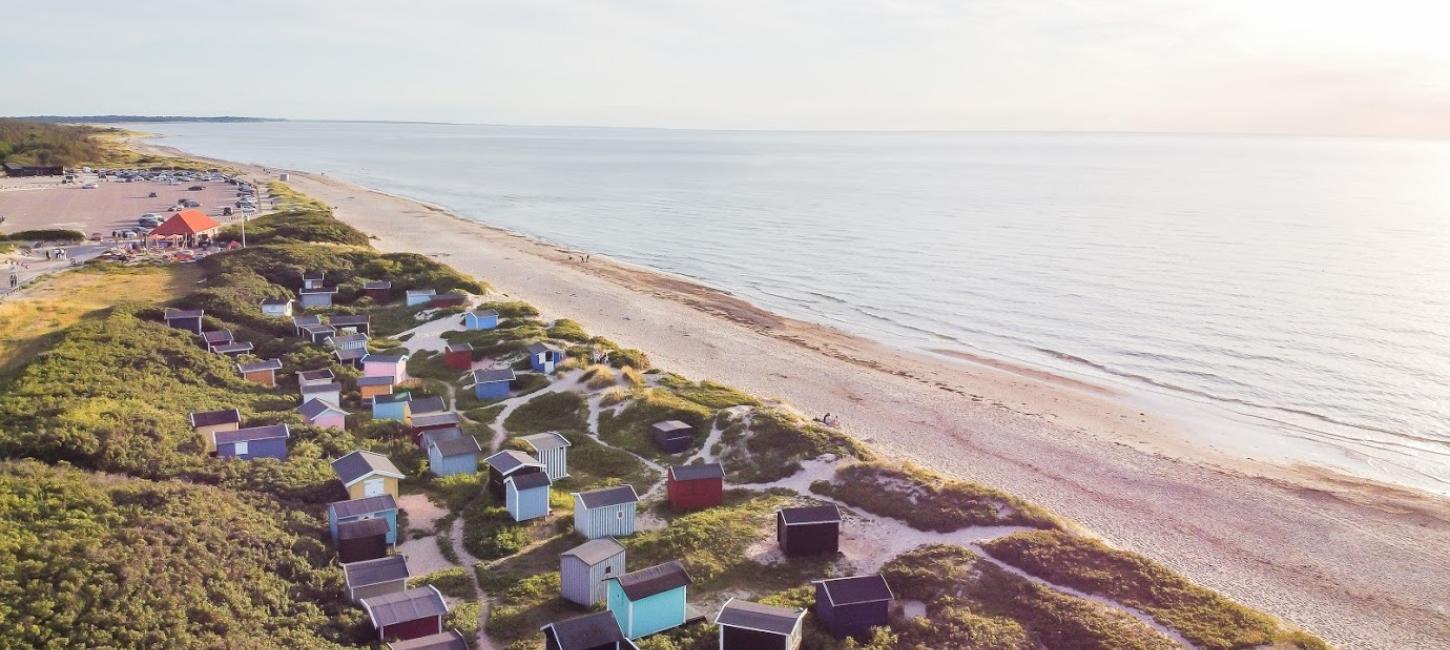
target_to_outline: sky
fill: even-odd
[[[0,0],[6,35],[0,39],[0,114],[158,114],[724,129],[973,130],[1203,132],[1450,137],[1450,3],[1439,0],[631,0],[318,1],[122,2]]]

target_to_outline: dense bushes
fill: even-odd
[[[105,157],[106,151],[94,137],[103,131],[94,127],[33,122],[0,118],[0,163],[55,165],[71,166],[87,162],[101,162]]]
[[[86,235],[79,231],[64,229],[34,229],[18,231],[0,238],[18,242],[30,242],[34,241],[51,242],[69,242],[76,243],[86,240]]]
[[[723,447],[720,459],[727,470],[727,480],[747,483],[775,481],[789,476],[801,470],[801,461],[829,454],[839,457],[852,457],[863,460],[871,460],[870,452],[858,442],[837,430],[808,422],[792,414],[773,409],[761,409],[753,412],[746,421],[742,420],[725,427],[721,437]]]
[[[900,519],[918,530],[949,532],[971,526],[1014,525],[1054,528],[1058,526],[1056,518],[1043,509],[1011,495],[979,484],[947,478],[910,465],[869,462],[840,467],[831,481],[818,481],[811,486],[811,490],[875,514]]]
[[[369,240],[365,234],[322,210],[302,208],[285,210],[248,220],[246,226],[246,238],[248,246],[275,244],[300,243],[325,243],[367,247]],[[215,238],[220,244],[241,240],[241,225],[228,226]]]
[[[586,405],[583,397],[574,392],[555,392],[541,395],[532,399],[515,409],[505,421],[504,425],[511,432],[518,434],[528,434],[552,431],[582,431],[587,427],[586,418]]]

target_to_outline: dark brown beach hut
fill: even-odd
[[[779,545],[785,555],[793,557],[803,556],[830,555],[838,552],[841,517],[839,510],[835,505],[783,508],[777,512],[777,529]]]

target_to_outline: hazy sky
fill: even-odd
[[[0,114],[231,114],[281,117],[718,128],[1083,130],[1250,132],[1450,136],[1450,3],[1443,0],[784,0],[370,1],[105,2],[0,0],[5,35],[0,40]]]

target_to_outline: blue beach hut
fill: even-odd
[[[395,498],[391,494],[334,502],[328,505],[329,528],[334,544],[338,539],[338,526],[343,523],[378,518],[388,522],[388,531],[386,535],[386,542],[391,545],[397,543],[397,512],[398,508]]]
[[[541,373],[552,373],[563,356],[560,351],[541,343],[534,343],[527,347],[531,369]]]
[[[456,474],[472,474],[478,470],[478,456],[482,448],[473,436],[465,434],[455,426],[448,428],[428,431],[423,434],[424,443],[429,460],[429,469],[435,476],[444,476]]]
[[[499,316],[498,312],[494,310],[477,310],[468,312],[464,316],[464,323],[467,330],[490,330],[496,328],[498,324]]]
[[[509,368],[501,369],[477,370],[472,372],[475,397],[480,400],[502,399],[508,397],[511,383],[516,378],[513,370]]]
[[[547,475],[542,472],[534,472],[507,477],[505,481],[506,501],[506,508],[515,521],[521,522],[549,515],[550,488],[551,483]]]
[[[390,420],[402,422],[406,420],[409,414],[409,402],[412,396],[408,390],[394,393],[381,395],[373,395],[372,400],[372,420]]]
[[[609,579],[607,594],[608,609],[627,638],[635,639],[683,625],[687,618],[687,586],[693,582],[679,561],[672,561]]]
[[[285,423],[272,425],[244,428],[228,431],[219,431],[214,434],[218,457],[232,457],[247,460],[255,458],[266,458],[285,459],[287,455],[287,440],[289,436],[289,428]]]

